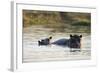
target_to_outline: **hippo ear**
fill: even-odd
[[[71,33],[70,36],[71,37],[72,37]]]
[[[82,35],[80,35],[80,38],[82,38]]]
[[[40,41],[37,42],[40,43]]]
[[[49,39],[52,39],[52,36],[50,36]]]

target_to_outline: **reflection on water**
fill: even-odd
[[[32,27],[27,27],[23,29],[23,60],[24,64],[26,62],[32,62],[43,61],[47,61],[62,60],[85,60],[90,59],[91,55],[91,39],[90,34],[84,33],[74,33],[70,32],[72,33],[62,32],[55,32],[53,33],[51,28],[45,28],[37,26],[30,26]],[[42,46],[38,46],[38,42],[37,41],[43,38],[45,38],[51,36],[53,37],[51,41],[52,42],[61,38],[64,38],[69,39],[69,35],[72,34],[80,34],[78,35],[82,34],[83,38],[82,36],[82,44],[80,53],[79,51],[74,52],[70,52],[70,48],[66,47],[56,46],[57,45]],[[67,32],[67,29],[66,30]]]

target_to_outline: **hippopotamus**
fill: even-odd
[[[81,41],[82,35],[78,36],[80,35],[70,35],[70,38],[68,39],[60,39],[56,41],[55,41],[51,43],[57,45],[62,46],[66,46],[70,48],[81,48]]]
[[[53,42],[51,42],[49,41],[53,38],[51,36],[48,38],[43,39],[39,41],[38,40],[38,45],[48,45],[52,44],[60,46],[66,46],[72,48],[81,48],[81,41],[82,35],[70,35],[70,38],[68,39],[63,38],[65,39],[61,38],[63,39],[59,39]]]
[[[38,41],[38,45],[40,46],[41,45],[49,45],[50,43],[51,38],[52,39],[51,35],[49,38],[46,38]]]

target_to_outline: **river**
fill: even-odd
[[[39,26],[30,26],[32,27],[27,27],[23,28],[23,57],[22,59],[23,63],[32,62],[50,61],[61,61],[76,60],[87,60],[91,59],[91,35],[87,33],[76,33],[72,32],[70,33],[62,32],[64,33],[60,32],[55,32],[53,33],[51,28],[46,28]],[[38,46],[38,40],[43,39],[41,38],[46,38],[50,36],[52,36],[53,37],[51,41],[52,42],[61,38],[64,38],[69,39],[69,35],[72,34],[78,34],[78,35],[82,34],[83,37],[82,38],[81,44],[82,43],[81,49],[80,53],[79,51],[74,52],[70,52],[70,48],[66,47],[62,47],[54,45],[44,46]]]

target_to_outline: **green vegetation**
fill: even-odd
[[[91,23],[90,22],[82,21],[78,21],[80,22],[75,22],[70,25],[77,26],[81,26],[79,25],[84,26],[90,26]]]
[[[43,11],[29,10],[23,10],[23,27],[31,26],[34,25],[34,26],[37,25],[41,25],[47,28],[53,28],[53,31],[62,31],[62,32],[66,30],[64,29],[72,29],[77,31],[81,31],[82,30],[84,32],[90,32],[91,30],[90,31],[91,23],[91,15],[90,13],[86,13],[72,12],[63,12],[49,11]],[[84,29],[85,27],[85,31]]]

